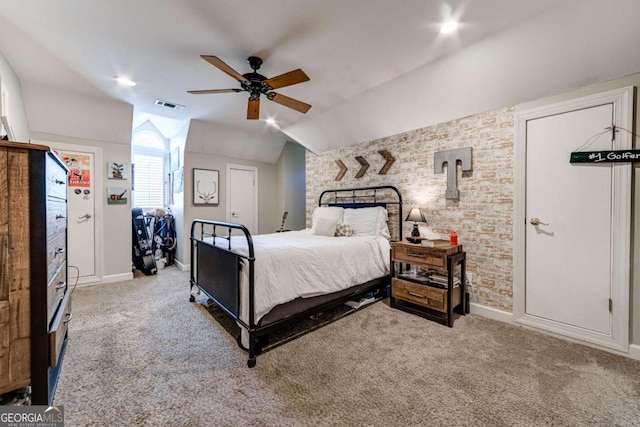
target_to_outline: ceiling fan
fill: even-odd
[[[300,68],[271,78],[267,78],[257,72],[263,62],[261,58],[254,56],[250,56],[247,61],[254,72],[242,74],[239,73],[215,56],[205,55],[200,55],[203,59],[235,79],[240,83],[241,88],[204,90],[192,90],[187,92],[191,94],[204,94],[238,92],[249,92],[249,97],[247,113],[247,119],[256,121],[259,117],[260,101],[261,94],[264,94],[268,99],[284,106],[295,110],[304,114],[311,108],[311,105],[283,95],[272,91],[273,90],[311,80]]]

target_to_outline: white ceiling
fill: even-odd
[[[525,23],[534,16],[567,2],[563,0],[463,0],[440,1],[420,0],[272,0],[268,1],[190,0],[0,0],[0,24],[4,24],[0,39],[0,49],[24,84],[34,84],[87,95],[113,98],[133,105],[136,112],[159,115],[181,120],[195,119],[248,132],[264,133],[265,122],[246,120],[247,94],[243,93],[189,95],[186,90],[232,88],[239,86],[236,81],[200,58],[201,54],[216,55],[240,73],[251,71],[246,61],[247,56],[258,55],[265,61],[259,73],[271,77],[301,67],[311,81],[277,90],[282,94],[312,104],[312,109],[304,115],[262,98],[260,119],[275,118],[283,132],[316,152],[358,142],[361,135],[339,135],[331,145],[313,138],[311,122],[323,123],[331,112],[339,112],[344,106],[364,98],[373,89],[495,34]],[[449,38],[438,33],[439,24],[450,17],[462,18],[460,29]],[[153,104],[156,98],[187,106],[183,111],[170,110]],[[113,79],[114,75],[126,76],[138,82],[134,88],[120,86]]]

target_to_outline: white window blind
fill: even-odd
[[[164,207],[164,155],[158,155],[139,153],[133,153],[134,173],[134,177],[133,206],[138,207],[147,208]]]

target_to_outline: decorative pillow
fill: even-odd
[[[387,223],[387,211],[382,207],[371,207],[367,208],[345,209],[343,217],[343,222],[351,227],[354,235],[367,235],[375,237],[380,236],[390,238]]]
[[[342,236],[347,237],[352,236],[353,232],[352,228],[348,225],[343,223],[338,223],[336,229],[335,236],[339,237]]]
[[[312,214],[312,228],[315,229],[316,222],[320,218],[335,220],[337,224],[337,222],[342,222],[344,209],[341,207],[330,206],[328,207],[316,207]]]
[[[322,218],[318,218],[313,229],[313,234],[322,236],[333,237],[335,234],[338,221],[332,219]]]

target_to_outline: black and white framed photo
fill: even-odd
[[[193,168],[193,205],[217,205],[219,202],[219,171],[215,170],[197,169]]]

